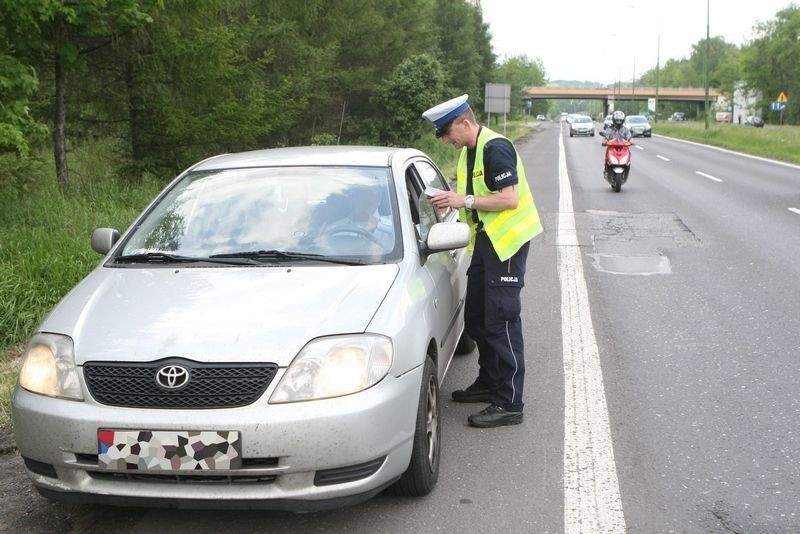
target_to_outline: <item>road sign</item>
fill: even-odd
[[[770,105],[770,110],[773,111],[778,111],[782,112],[785,111],[786,107],[786,103],[785,102],[777,101],[773,101]]]
[[[657,111],[656,110],[656,99],[654,98],[648,98],[648,109],[653,112]]]
[[[510,102],[511,86],[508,84],[501,84],[487,83],[485,86],[484,110],[488,113],[509,113],[510,109]]]
[[[784,92],[780,92],[779,96],[777,98],[777,102],[784,103],[785,103],[789,100],[788,99],[786,95]]]

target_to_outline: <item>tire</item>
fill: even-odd
[[[390,491],[396,495],[416,497],[427,495],[435,486],[438,480],[441,449],[441,433],[439,403],[439,388],[434,366],[430,357],[426,357],[421,384],[420,398],[418,404],[415,433],[413,440],[413,447],[410,461],[407,469],[396,483],[390,487]]]
[[[460,355],[464,355],[469,354],[475,349],[476,345],[475,341],[470,338],[465,330],[461,335],[455,349],[455,353]]]
[[[621,190],[621,185],[622,187],[621,179],[618,173],[614,173],[613,175],[612,182],[612,190],[618,194]]]

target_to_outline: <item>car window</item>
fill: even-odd
[[[446,190],[451,189],[447,182],[435,166],[424,160],[417,160],[414,165],[425,187],[430,187],[442,190]],[[438,220],[444,220],[453,212],[452,208],[447,208],[438,215]],[[426,196],[423,200],[430,204]]]
[[[442,175],[435,167],[425,160],[417,160],[406,169],[406,184],[408,192],[410,208],[418,238],[424,241],[427,237],[429,230],[435,223],[456,218],[458,213],[450,208],[443,210],[436,209],[430,201],[430,197],[425,193],[425,189],[431,187],[442,190],[447,190],[451,189]]]
[[[400,234],[393,183],[388,168],[380,167],[308,167],[226,169],[188,173],[167,192],[137,224],[121,251],[125,255],[161,252],[177,255],[197,257],[265,250],[275,250],[334,256],[367,256],[378,261],[397,259],[400,254]]]

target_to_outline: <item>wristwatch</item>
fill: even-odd
[[[473,195],[467,195],[465,198],[465,208],[472,211],[474,203],[475,199]]]

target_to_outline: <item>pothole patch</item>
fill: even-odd
[[[593,266],[598,271],[612,274],[629,275],[640,275],[645,276],[671,274],[671,269],[669,258],[665,256],[630,256],[603,254],[588,254],[594,261]]]

